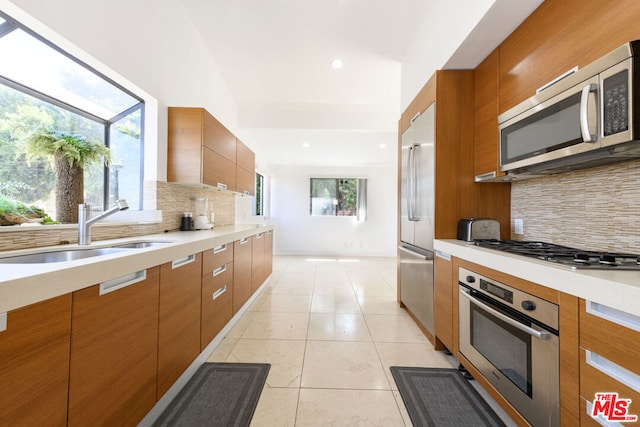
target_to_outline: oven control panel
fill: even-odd
[[[559,321],[559,314],[558,305],[535,296],[514,287],[464,268],[460,266],[459,271],[458,280],[460,284],[471,290],[479,293],[490,299],[498,301],[507,306],[525,315],[533,318],[543,323],[556,330],[558,329]]]

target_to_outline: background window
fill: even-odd
[[[254,215],[259,216],[264,216],[264,176],[256,172],[255,200],[255,210]]]
[[[361,180],[354,178],[310,178],[310,214],[320,216],[358,216],[359,205],[361,209],[366,209],[365,197],[361,197],[360,204],[357,196],[367,194],[359,191],[361,187],[367,188],[364,184],[365,180]]]

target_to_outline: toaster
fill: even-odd
[[[467,218],[459,220],[457,228],[457,240],[472,241],[478,239],[500,239],[500,224],[496,219],[480,218]]]

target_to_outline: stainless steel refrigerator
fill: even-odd
[[[401,190],[401,226],[399,254],[400,260],[401,300],[404,304],[433,335],[434,331],[434,285],[433,252],[434,230],[434,212],[435,190],[434,186],[435,172],[435,104],[431,104],[425,112],[413,119],[411,125],[402,135]]]

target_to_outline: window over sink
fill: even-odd
[[[119,199],[126,199],[132,209],[142,209],[143,197],[144,131],[145,104],[142,98],[34,32],[0,10],[0,125],[0,210],[5,201],[41,208],[55,220],[55,198],[54,173],[50,160],[29,160],[25,153],[25,144],[30,134],[41,129],[65,135],[80,136],[85,139],[103,144],[111,149],[111,159],[109,167],[98,161],[84,170],[84,201],[100,212],[113,204]]]

